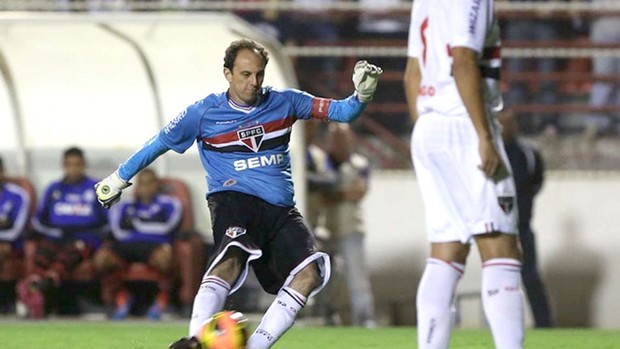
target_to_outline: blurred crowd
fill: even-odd
[[[183,182],[173,178],[160,178],[154,170],[148,168],[139,173],[134,184],[134,191],[110,211],[105,209],[97,202],[94,190],[96,180],[86,173],[87,159],[81,148],[72,147],[65,150],[62,157],[62,177],[48,184],[39,200],[31,182],[26,177],[10,177],[5,174],[3,163],[0,158],[0,283],[3,295],[0,299],[0,308],[6,313],[16,312],[21,317],[40,319],[52,314],[74,315],[87,311],[103,311],[111,319],[122,320],[133,314],[143,314],[152,320],[159,320],[166,313],[188,313],[205,264],[205,244],[201,235],[194,230],[188,191]]]
[[[523,132],[532,135],[543,133],[548,135],[581,133],[590,138],[616,134],[619,128],[617,115],[620,102],[618,83],[620,64],[617,57],[610,55],[595,55],[591,58],[526,57],[506,58],[503,66],[505,99],[506,105],[514,109]],[[337,0],[244,0],[230,5],[233,12],[284,44],[296,46],[405,46],[407,38],[409,14],[401,5],[410,1],[398,0],[358,0],[360,10],[344,11],[331,9]],[[504,11],[500,12],[504,46],[514,48],[531,48],[612,46],[620,44],[619,18],[612,12],[576,12],[522,11],[510,12]],[[224,1],[178,0],[52,0],[35,2],[42,9],[61,11],[151,11],[162,10],[201,11]],[[339,72],[347,71],[351,63],[348,58],[327,55],[318,57],[296,57],[295,66],[302,89],[312,93],[325,95],[340,91],[346,77]],[[384,126],[396,136],[409,136],[403,130],[410,126],[405,108],[393,107],[403,101],[400,79],[386,79],[376,101],[385,105],[383,115],[376,117],[378,123]],[[386,69],[401,72],[404,68],[402,57],[368,57]],[[534,5],[542,3],[569,3],[564,0],[531,0],[527,1],[501,0],[496,2],[517,2]],[[260,3],[272,6],[265,9],[258,9],[249,5],[244,10],[244,3]],[[294,10],[278,10],[277,6],[290,2]],[[604,0],[583,0],[595,4],[614,3]],[[570,104],[580,104],[586,107],[571,109]]]
[[[341,54],[344,48],[383,48],[403,48],[407,45],[410,0],[359,0],[346,9],[334,9],[339,0],[247,0],[243,1],[185,0],[45,0],[8,2],[20,9],[45,10],[67,12],[87,11],[104,13],[118,11],[150,12],[155,11],[231,11],[288,48],[300,88],[315,95],[345,97],[351,84],[348,72],[359,58],[375,62],[385,70],[380,88],[362,120],[352,126],[355,133],[366,136],[362,146],[363,151],[378,168],[410,168],[408,141],[413,126],[406,107],[402,79],[405,63],[403,55],[387,53],[369,54]],[[588,53],[576,55],[544,55],[538,49],[559,49],[616,48],[620,46],[619,19],[614,11],[514,11],[500,10],[503,50],[502,86],[505,106],[512,109],[523,134],[541,144],[551,169],[609,169],[615,165],[615,144],[620,127],[619,59],[613,51]],[[497,0],[495,4],[510,3],[533,7],[547,4],[572,5],[578,1],[550,0]],[[321,55],[307,54],[294,48],[320,48]],[[583,0],[594,5],[612,5],[617,1]]]

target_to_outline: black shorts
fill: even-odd
[[[113,243],[111,250],[116,254],[124,261],[130,263],[148,263],[150,257],[154,250],[163,245],[162,243],[156,242],[119,242],[117,241]]]
[[[258,280],[265,291],[274,294],[281,288],[293,269],[306,259],[317,251],[315,239],[296,207],[283,207],[273,205],[255,196],[233,191],[226,191],[212,194],[208,198],[209,207],[211,215],[215,248],[215,252],[212,256],[209,265],[225,250],[228,244],[235,241],[250,249],[258,249],[262,251],[262,256],[250,263]]]

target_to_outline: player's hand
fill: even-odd
[[[372,100],[377,87],[379,76],[384,72],[381,68],[375,65],[371,64],[364,60],[356,62],[352,78],[359,101],[366,103],[370,102]]]
[[[119,177],[116,171],[115,172],[101,181],[94,185],[95,190],[97,197],[98,202],[104,207],[107,208],[111,207],[112,205],[120,200],[122,190],[130,186],[132,184],[123,180]]]
[[[171,344],[170,345],[168,349],[202,349],[202,347],[200,343],[196,338],[197,337],[183,337],[176,341]]]
[[[480,142],[479,149],[480,155],[482,162],[478,167],[484,173],[486,177],[496,179],[495,177],[502,167],[505,167],[502,162],[494,142],[488,139],[481,139]]]

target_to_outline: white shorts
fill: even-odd
[[[516,234],[517,211],[515,185],[512,175],[498,182],[486,178],[478,167],[481,163],[478,138],[472,122],[468,116],[446,116],[434,113],[429,113],[420,116],[415,125],[412,137],[412,157],[424,204],[428,238],[430,242],[446,242],[459,241],[463,243],[470,243],[473,235],[497,232]],[[496,133],[495,137],[500,155],[508,169],[512,173],[503,145],[501,135]]]

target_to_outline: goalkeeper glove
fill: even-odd
[[[98,202],[105,208],[108,208],[120,200],[122,190],[130,186],[132,184],[121,179],[116,170],[115,172],[101,181],[94,185],[95,190],[97,197]]]
[[[171,344],[170,343],[169,349],[202,349],[202,347],[200,343],[196,338],[197,337],[183,337],[175,342]]]
[[[356,62],[352,78],[359,101],[363,103],[367,103],[371,101],[376,90],[379,76],[383,73],[383,70],[378,66],[371,64],[364,60]]]

